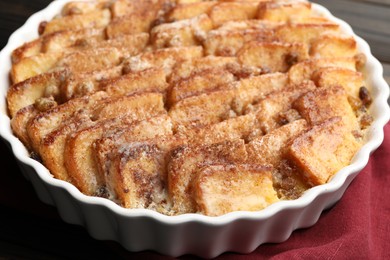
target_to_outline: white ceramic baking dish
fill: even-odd
[[[37,30],[39,22],[53,18],[67,1],[54,1],[45,9],[32,15],[22,27],[12,34],[7,45],[0,53],[0,94],[0,135],[10,143],[13,153],[17,159],[26,178],[30,180],[40,199],[46,203],[55,205],[64,221],[85,226],[89,233],[96,239],[115,240],[131,251],[153,250],[166,255],[175,256],[186,254],[192,254],[207,258],[214,257],[226,251],[248,253],[256,249],[260,244],[268,242],[284,242],[295,229],[312,226],[316,223],[323,210],[332,206],[340,199],[350,183],[367,163],[370,155],[383,141],[383,128],[389,119],[390,111],[387,102],[389,87],[383,78],[383,67],[372,55],[367,43],[355,35],[348,24],[332,16],[328,10],[321,6],[313,4],[314,10],[341,25],[342,29],[356,38],[359,49],[367,56],[366,74],[368,83],[372,89],[373,102],[371,106],[371,111],[374,121],[369,130],[367,142],[354,157],[350,165],[339,171],[329,183],[309,189],[301,198],[291,201],[280,201],[258,212],[234,212],[218,217],[210,217],[197,214],[187,214],[176,216],[166,216],[150,210],[138,209],[125,209],[107,199],[86,196],[69,183],[55,179],[43,165],[29,157],[29,153],[24,146],[12,133],[6,107],[6,95],[9,84],[10,57],[12,50],[24,43],[38,37]]]

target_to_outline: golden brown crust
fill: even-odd
[[[66,78],[68,74],[67,70],[54,71],[56,72],[46,73],[40,74],[34,77],[30,78],[18,83],[11,86],[8,91],[7,96],[8,107],[11,117],[15,116],[16,112],[20,109],[28,106],[34,104],[37,99],[46,96],[46,97],[55,96],[58,98],[59,92],[58,88]]]
[[[328,88],[318,88],[303,95],[293,103],[293,107],[298,110],[303,118],[307,120],[309,124],[315,125],[333,117],[340,117],[343,124],[343,127],[352,131],[360,130],[356,116],[348,101],[348,98],[343,88],[339,86],[333,86]]]
[[[306,179],[310,184],[317,185],[326,183],[337,171],[348,164],[360,146],[350,131],[345,128],[341,118],[339,117],[334,117],[312,128],[312,129],[295,139],[289,149],[288,154],[289,158],[295,163],[300,170],[302,177]],[[321,156],[318,156],[318,151],[321,151]]]
[[[111,16],[110,11],[106,9],[96,10],[82,14],[69,15],[67,16],[56,18],[46,23],[44,27],[43,34],[47,34],[58,31],[70,29],[75,30],[85,28],[101,28],[106,26],[109,24]]]
[[[290,67],[296,63],[304,60],[308,58],[308,51],[307,46],[301,43],[293,43],[271,42],[262,42],[252,41],[245,44],[240,50],[237,55],[240,62],[248,66],[254,66],[262,68],[267,71],[274,72],[286,72]]]
[[[168,189],[173,205],[173,210],[179,213],[196,212],[196,205],[192,193],[193,193],[193,189],[192,185],[199,169],[210,164],[219,164],[223,163],[232,164],[247,161],[247,156],[244,141],[239,139],[207,145],[195,146],[188,145],[182,146],[172,151],[171,159],[168,166]]]
[[[260,2],[257,11],[256,18],[263,19],[272,21],[285,22],[299,22],[307,20],[312,16],[311,11],[311,3],[302,1],[297,2],[291,1],[263,1],[265,2]]]
[[[197,177],[195,181],[195,199],[197,203],[199,212],[206,215],[213,216],[222,215],[234,211],[255,211],[260,210],[279,200],[273,186],[271,169],[265,166],[241,164],[230,165],[226,164],[224,165],[216,165],[206,166],[198,171]]]
[[[17,111],[17,112],[11,120],[11,128],[13,132],[23,143],[29,150],[32,150],[32,146],[29,135],[28,136],[27,129],[27,125],[28,125],[30,120],[31,120],[37,115],[39,111],[33,106],[35,105],[29,105]]]
[[[276,168],[281,163],[282,157],[284,154],[289,142],[295,138],[304,131],[308,128],[306,120],[300,119],[280,127],[263,136],[256,138],[247,144],[246,148],[248,152],[249,159],[251,162],[255,162],[262,165],[266,165],[270,164]]]
[[[292,107],[293,102],[301,96],[307,92],[315,89],[315,85],[311,82],[306,82],[299,85],[293,86],[289,86],[279,91],[271,93],[264,98],[259,101],[258,104],[254,105],[249,112],[257,114],[256,116],[260,123],[260,127],[264,133],[268,133],[273,130],[276,129],[285,124],[285,121],[281,115],[289,111]]]
[[[212,21],[215,26],[219,26],[226,22],[231,21],[239,21],[251,19],[255,18],[258,6],[258,3],[254,2],[240,2],[238,3],[234,2],[220,2],[210,10],[209,14]]]
[[[187,78],[180,80],[169,89],[168,94],[168,104],[172,105],[184,99],[189,97],[198,95],[203,92],[219,89],[227,88],[231,85],[227,84],[236,80],[233,74],[226,70],[220,69],[216,69],[207,69],[199,71],[194,72]]]

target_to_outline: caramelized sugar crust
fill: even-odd
[[[365,132],[371,121],[368,109],[372,99],[363,74],[364,56],[358,52],[354,38],[342,32],[337,24],[315,13],[309,2],[284,0],[93,0],[86,2],[72,2],[65,4],[60,14],[40,24],[38,38],[15,49],[12,54],[11,84],[7,96],[8,108],[13,132],[31,152],[33,158],[42,161],[56,178],[70,182],[87,195],[108,198],[126,208],[147,208],[169,215],[196,213],[215,216],[238,210],[256,211],[280,200],[295,199],[311,187],[328,182],[336,172],[350,163],[351,159],[364,142]]]

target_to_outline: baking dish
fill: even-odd
[[[362,168],[367,164],[370,153],[378,147],[383,140],[383,127],[389,119],[389,108],[387,104],[389,89],[382,76],[383,70],[380,64],[370,53],[369,46],[363,40],[356,36],[359,48],[367,57],[366,71],[368,84],[372,87],[372,94],[374,101],[370,109],[374,120],[367,137],[367,142],[356,155],[349,166],[343,169],[327,184],[315,187],[307,191],[301,198],[291,201],[282,201],[274,204],[259,212],[234,212],[218,217],[209,217],[196,214],[188,214],[177,216],[166,216],[149,210],[135,209],[125,209],[106,199],[85,196],[69,183],[54,179],[45,167],[28,156],[28,152],[19,140],[12,135],[6,108],[5,98],[8,85],[8,73],[11,66],[10,55],[13,49],[27,41],[37,37],[36,29],[41,21],[51,19],[62,7],[66,1],[55,1],[45,9],[35,14],[18,30],[11,36],[8,45],[1,51],[0,58],[2,66],[0,73],[1,87],[0,112],[0,134],[11,144],[12,150],[19,162],[24,174],[32,183],[42,201],[56,206],[62,218],[68,223],[84,225],[95,239],[115,240],[131,251],[154,250],[163,254],[174,256],[185,254],[193,254],[207,258],[216,256],[226,251],[245,253],[251,252],[259,245],[266,242],[281,242],[288,239],[294,229],[311,226],[316,223],[322,211],[330,207],[339,200],[350,183]],[[349,34],[353,34],[351,28],[345,23],[331,16],[325,8],[313,4],[313,9],[340,24],[343,30]]]

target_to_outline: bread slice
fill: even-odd
[[[282,160],[283,156],[287,149],[289,142],[305,131],[308,127],[306,120],[302,119],[292,122],[280,127],[263,136],[254,139],[245,145],[248,153],[248,162],[254,162],[261,165],[271,165],[276,168],[278,167]]]
[[[97,43],[105,40],[106,38],[104,30],[101,28],[95,29],[97,28],[87,28],[83,29],[74,30],[68,29],[54,32],[49,34],[46,34],[40,37],[42,44],[41,52],[47,53],[48,52],[60,51],[61,53],[65,49],[69,47],[77,46],[81,45],[85,43]]]
[[[73,72],[82,73],[90,72],[98,70],[106,69],[110,67],[118,65],[121,62],[122,54],[118,49],[114,47],[110,47],[106,48],[102,48],[90,48],[86,50],[81,51],[77,51],[66,54],[54,65],[61,68],[63,67],[68,69]]]
[[[297,99],[302,95],[307,92],[315,89],[315,85],[311,82],[308,82],[301,85],[291,86],[282,90],[278,92],[272,93],[265,98],[259,101],[260,102],[252,107],[249,111],[256,114],[256,116],[259,121],[263,133],[268,133],[273,130],[285,124],[285,118],[281,116],[284,113],[291,109],[293,102]]]
[[[156,67],[160,67],[164,69],[167,75],[169,75],[176,63],[179,63],[184,61],[202,57],[203,55],[203,50],[201,46],[191,46],[189,47],[176,47],[161,49],[150,52],[145,52],[139,55],[131,57],[125,61],[124,66],[124,70],[126,73],[131,72],[135,72],[144,70],[149,68]]]
[[[177,137],[191,144],[197,145],[218,143],[223,141],[239,139],[249,140],[257,137],[263,134],[259,127],[255,114],[248,114],[227,119],[221,122],[209,125],[205,127],[192,128],[188,129],[184,128],[178,128],[175,133]]]
[[[245,44],[242,48],[237,54],[239,61],[243,64],[249,66],[253,66],[262,68],[267,71],[272,72],[286,72],[293,65],[297,62],[303,61],[309,57],[308,52],[307,46],[301,43],[293,43],[267,42],[259,42],[253,41]]]
[[[156,18],[156,14],[153,12],[134,12],[123,16],[119,16],[115,18],[107,25],[106,29],[106,33],[108,38],[115,38],[120,36],[133,34],[144,33],[149,32],[152,23]]]
[[[161,113],[166,111],[164,107],[163,97],[161,93],[145,92],[147,93],[134,94],[108,98],[103,100],[95,105],[95,106],[91,112],[91,118],[95,121],[104,119],[108,119],[117,117],[120,115],[127,115],[135,120],[138,120],[149,117],[154,114]]]
[[[53,19],[45,24],[43,32],[44,35],[47,34],[63,30],[77,30],[87,28],[101,28],[106,26],[110,23],[111,17],[111,12],[107,9],[103,9],[101,10],[97,10],[93,11],[83,14],[77,14],[65,16]]]
[[[73,183],[73,179],[69,175],[64,165],[65,162],[64,157],[64,152],[67,136],[71,134],[81,128],[87,127],[93,124],[89,117],[89,114],[84,111],[79,111],[71,117],[66,120],[63,120],[59,126],[54,130],[43,136],[39,144],[39,148],[38,153],[46,167],[50,170],[51,174],[53,174],[55,178]],[[36,143],[34,143],[34,147],[37,147]]]
[[[307,92],[295,101],[293,105],[293,108],[297,109],[302,117],[306,119],[311,125],[315,125],[333,117],[340,117],[343,124],[343,128],[348,129],[351,131],[355,131],[360,130],[359,123],[353,110],[348,101],[348,96],[342,87],[338,86],[334,86],[327,88],[318,88],[312,91]]]
[[[123,35],[110,39],[106,40],[103,29],[84,29],[76,31],[68,30],[53,33],[42,37],[42,47],[41,51],[47,53],[56,51],[69,53],[75,51],[96,48],[100,49],[113,47],[117,49],[121,54],[123,56],[135,55],[141,52],[146,46],[149,40],[149,35],[146,33],[141,33],[129,35]]]
[[[160,211],[160,208],[167,208],[167,199],[165,187],[166,178],[165,165],[166,148],[159,146],[160,140],[156,140],[155,142],[151,141],[129,143],[128,145],[124,145],[112,159],[106,181],[108,190],[118,202],[122,206],[128,208],[148,208]]]
[[[165,214],[169,214],[170,204],[168,200],[166,188],[167,177],[166,166],[166,160],[171,149],[181,144],[180,139],[178,143],[175,138],[172,138],[170,124],[166,125],[166,135],[158,135],[163,133],[161,128],[158,134],[154,133],[155,137],[144,140],[121,142],[117,148],[110,153],[110,162],[106,166],[108,169],[106,176],[105,174],[107,189],[110,194],[120,205],[130,208],[149,208]],[[150,132],[146,130],[147,134],[141,133],[145,138]]]
[[[263,1],[265,2],[260,2],[257,11],[256,18],[260,19],[279,22],[300,22],[304,21],[312,16],[311,9],[311,3],[304,1],[279,1],[276,3],[272,1]]]
[[[63,57],[63,53],[58,52],[56,53],[50,53],[50,55],[44,53],[40,53],[36,55],[29,57],[24,58],[20,60],[12,66],[11,73],[10,72],[12,83],[14,84],[18,83],[30,78],[46,72],[55,66],[59,60]]]
[[[61,15],[63,16],[79,14],[84,14],[92,12],[97,10],[101,10],[107,8],[110,4],[110,2],[106,0],[99,0],[95,1],[87,1],[89,2],[78,1],[70,2],[65,4],[61,11]]]
[[[98,102],[107,97],[107,94],[103,92],[98,92],[90,96],[86,96],[82,98],[73,99],[61,105],[55,107],[46,111],[40,113],[30,121],[27,126],[27,131],[31,141],[33,147],[35,152],[39,152],[41,144],[41,142],[45,136],[59,127],[68,119],[75,115],[79,111],[86,109],[90,109],[96,106]]]
[[[235,20],[225,22],[225,23],[215,29],[215,30],[223,32],[231,32],[248,31],[257,30],[261,31],[268,30],[272,31],[276,29],[279,26],[283,25],[283,23],[270,21],[266,20],[250,19],[249,20],[245,20],[233,21]],[[254,2],[256,1],[251,1]]]
[[[286,75],[282,73],[276,72],[278,73],[269,73],[256,76],[250,76],[246,78],[239,80],[236,85],[236,98],[235,111],[239,113],[243,113],[247,106],[253,103],[255,103],[264,98],[269,94],[275,92],[280,91],[288,87],[288,79]],[[242,104],[237,104],[240,102]]]
[[[209,15],[215,27],[219,26],[228,21],[235,21],[246,20],[255,18],[257,11],[258,6],[258,2],[221,2],[216,5],[210,10]]]
[[[213,69],[211,68],[220,69],[226,69],[230,66],[234,66],[235,65],[240,66],[236,57],[228,57],[208,56],[204,56],[206,57],[201,57],[188,60],[177,63],[174,67],[172,71],[169,81],[172,83],[189,77],[193,73],[207,69]]]
[[[185,61],[181,61],[176,64],[172,69],[172,73],[169,77],[169,82],[174,85],[177,81],[182,80],[188,78],[191,74],[195,74],[208,69],[219,69],[226,70],[234,75],[238,79],[247,78],[251,76],[255,76],[269,72],[253,66],[247,66],[240,63],[236,57],[223,57],[210,55],[204,57],[189,59]]]
[[[194,185],[194,193],[195,199],[199,213],[211,216],[219,216],[234,211],[257,211],[263,209],[273,203],[279,201],[277,194],[273,187],[272,176],[271,169],[265,166],[242,164],[230,165],[226,163],[221,165],[212,165],[206,166],[198,170]]]
[[[309,51],[313,42],[317,42],[322,39],[323,35],[331,32],[335,34],[335,35],[339,35],[340,33],[339,25],[329,22],[324,23],[301,23],[285,24],[278,26],[275,30],[275,37],[280,41],[289,43],[293,43],[298,42],[303,43],[308,46]]]
[[[351,70],[356,71],[357,67],[357,60],[354,58],[317,58],[313,59],[309,59],[298,63],[294,65],[290,68],[288,72],[289,80],[290,84],[299,84],[306,80],[310,79],[315,71],[321,68],[332,67],[342,68]]]
[[[168,93],[168,104],[172,105],[187,97],[198,95],[204,92],[212,90],[225,88],[229,88],[228,83],[235,81],[235,78],[233,74],[226,70],[218,68],[213,69],[207,69],[193,72],[188,78],[176,81],[171,87]]]
[[[20,139],[25,146],[26,146],[28,150],[32,150],[32,146],[27,130],[27,126],[30,120],[35,117],[38,113],[39,111],[33,106],[35,105],[30,105],[25,107],[24,107],[17,111],[14,115],[11,120],[11,128],[16,137]]]
[[[12,82],[15,84],[32,77],[49,71],[53,69],[67,69],[71,71],[80,73],[103,69],[117,65],[121,62],[122,53],[116,47],[110,47],[104,48],[90,48],[86,50],[68,49],[70,51],[41,53],[37,55],[25,58],[13,65],[11,73]]]
[[[109,82],[114,79],[122,76],[123,68],[122,64],[119,65],[99,70],[81,73],[71,73],[66,79],[60,86],[61,101],[65,102],[71,99],[75,98],[79,98],[83,96],[90,95],[100,90],[105,90],[104,86]]]
[[[165,71],[161,68],[156,67],[144,70],[126,74],[116,78],[107,81],[101,84],[100,88],[105,90],[111,95],[126,95],[135,93],[150,92],[159,92],[164,93],[169,86],[166,80],[166,76]]]
[[[36,100],[44,96],[48,97],[52,96],[58,99],[59,97],[59,87],[69,74],[68,70],[60,70],[49,73],[40,74],[36,76],[23,81],[11,86],[7,93],[7,99],[9,112],[12,118],[16,113],[19,109],[34,104]]]
[[[108,180],[109,176],[108,177],[111,162],[123,145],[124,145],[138,141],[146,141],[152,139],[160,138],[164,136],[172,136],[172,124],[170,119],[166,114],[162,114],[140,121],[134,121],[129,124],[121,126],[115,129],[109,129],[103,133],[101,137],[94,142],[93,147],[93,155],[97,164],[98,173],[104,181]]]
[[[201,1],[197,2],[180,4],[176,4],[176,5],[173,9],[168,12],[166,20],[169,22],[172,22],[180,20],[189,19],[200,15],[209,12],[213,6],[217,4],[217,2],[212,1],[208,1],[204,2]]]
[[[178,21],[170,23],[167,23],[155,26],[150,32],[151,36],[151,43],[155,49],[160,49],[158,48],[177,47],[198,45],[205,36],[208,31],[212,29],[212,22],[206,14],[202,14],[193,18]]]
[[[273,31],[267,28],[265,29],[255,28],[257,29],[237,30],[227,30],[224,28],[219,28],[209,32],[206,39],[203,43],[204,48],[207,55],[226,56],[236,56],[237,52],[243,47],[245,43],[252,41],[272,41],[275,39]]]
[[[295,139],[288,151],[288,156],[300,170],[302,177],[306,179],[309,184],[316,185],[324,184],[338,171],[349,164],[352,158],[361,145],[356,141],[354,137],[348,129],[344,128],[344,123],[340,117],[335,117],[327,120],[320,124],[315,126],[310,130]]]
[[[79,190],[85,194],[94,196],[99,195],[105,184],[103,176],[99,175],[98,172],[97,163],[93,154],[93,143],[103,136],[104,132],[116,127],[122,126],[132,121],[133,120],[125,116],[101,121],[95,124],[77,129],[67,137],[64,149],[64,166],[72,182]]]
[[[112,15],[114,18],[128,15],[136,13],[140,13],[143,14],[148,12],[155,13],[159,10],[166,1],[164,0],[134,0],[130,1],[126,0],[116,0],[111,4],[110,8]]]
[[[89,48],[108,48],[112,47],[117,49],[121,54],[121,56],[126,57],[136,55],[140,53],[144,50],[147,45],[149,41],[149,34],[145,33],[137,33],[139,34],[124,35],[114,38],[102,41],[93,42],[89,43],[89,42],[84,43],[85,46],[81,45],[80,47]]]
[[[313,73],[311,78],[315,82],[318,87],[325,88],[329,88],[333,86],[342,86],[348,95],[355,98],[359,98],[359,91],[360,87],[365,86],[364,77],[362,73],[354,70],[344,68],[336,67],[326,67],[324,68],[319,68]]]
[[[197,175],[197,170],[211,163],[236,163],[246,161],[247,157],[244,141],[237,138],[236,140],[226,141],[219,143],[197,146],[184,145],[174,150],[168,165],[168,189],[170,198],[173,204],[173,210],[179,213],[188,213],[196,211],[196,205],[192,193],[192,185]]]
[[[42,44],[42,40],[43,39],[39,38],[38,39],[28,42],[25,43],[21,46],[17,48],[12,52],[11,56],[12,64],[17,63],[22,59],[27,57],[34,56],[40,53],[41,52]]]
[[[187,128],[205,126],[220,122],[227,118],[232,108],[232,103],[236,92],[232,89],[230,90],[215,91],[208,93],[204,93],[197,96],[189,97],[178,102],[171,107],[169,111],[169,115],[172,119],[174,125],[174,129],[181,127]]]
[[[357,48],[357,44],[354,38],[350,36],[343,35],[331,33],[325,33],[316,39],[312,41],[310,52],[310,56],[315,57],[327,58],[348,57],[354,57],[358,52]]]
[[[34,41],[28,42],[14,50],[12,53],[12,62],[17,63],[24,58],[33,56],[37,55],[42,52],[44,53],[49,52],[58,51],[63,52],[64,48],[66,48],[75,45],[81,41],[101,41],[105,39],[104,31],[102,29],[86,28],[88,29],[72,30],[63,30],[44,35]]]

